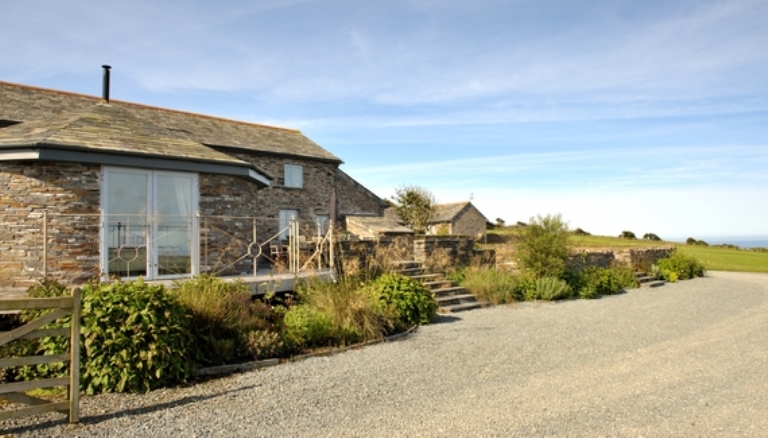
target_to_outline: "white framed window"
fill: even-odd
[[[290,165],[286,164],[284,167],[284,186],[294,188],[303,188],[303,170],[302,166],[298,165]]]
[[[148,279],[169,278],[179,278],[196,273],[199,268],[197,261],[198,252],[196,212],[198,208],[198,174],[111,167],[104,167],[101,192],[102,218],[102,269],[106,274],[127,278],[144,277]]]

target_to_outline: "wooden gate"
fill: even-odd
[[[5,358],[0,360],[0,368],[38,365],[59,362],[69,362],[69,376],[60,378],[44,379],[0,384],[0,397],[31,406],[15,410],[0,412],[0,421],[4,420],[54,411],[68,414],[70,424],[79,422],[80,328],[80,289],[74,289],[71,297],[45,298],[31,298],[0,300],[0,310],[5,311],[37,309],[56,309],[51,312],[23,326],[7,332],[0,332],[0,346],[15,340],[57,336],[70,337],[69,351],[63,354]],[[68,386],[68,400],[59,402],[51,402],[26,395],[24,391],[55,386]],[[70,327],[58,329],[40,329],[45,325],[67,315],[72,314]]]

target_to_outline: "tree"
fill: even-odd
[[[496,226],[499,228],[503,228],[505,225],[505,221],[501,218],[496,218]]]
[[[410,227],[415,232],[419,234],[425,234],[430,220],[435,210],[436,201],[433,194],[425,188],[414,185],[405,185],[395,190],[395,195],[392,199],[396,206],[396,212],[405,225]]]
[[[530,219],[528,226],[522,228],[521,239],[517,246],[516,251],[518,262],[523,269],[537,278],[546,277],[556,277],[561,278],[567,273],[567,262],[570,252],[568,225],[562,219],[561,214],[542,216]]]
[[[633,232],[629,231],[622,231],[622,233],[617,237],[624,239],[636,240],[636,236]]]
[[[661,241],[662,239],[657,235],[653,233],[647,233],[643,235],[643,239],[645,240],[656,241]]]

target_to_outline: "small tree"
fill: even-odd
[[[636,235],[633,232],[629,231],[622,231],[622,232],[619,236],[619,238],[626,239],[634,240],[636,239]]]
[[[661,241],[662,239],[657,235],[653,233],[647,233],[643,235],[643,239],[645,240],[656,241]]]
[[[555,277],[562,278],[567,270],[566,263],[570,253],[568,226],[562,219],[561,214],[542,216],[530,219],[528,226],[522,228],[521,239],[517,245],[516,252],[519,265],[527,272],[537,278],[548,277]]]
[[[433,194],[428,190],[416,185],[407,185],[396,189],[393,201],[396,206],[396,210],[398,215],[405,225],[411,227],[416,233],[423,234],[426,232],[429,223],[435,209],[436,202]]]
[[[501,218],[496,218],[496,226],[499,228],[503,228],[505,225],[505,221]]]

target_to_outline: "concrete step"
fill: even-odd
[[[423,282],[424,286],[431,290],[439,289],[443,287],[449,287],[453,285],[453,282],[449,280],[435,280],[433,281],[427,281]]]
[[[422,282],[427,281],[435,281],[442,278],[444,276],[441,274],[418,274],[416,275],[411,275],[410,277],[414,279],[422,281]]]
[[[657,279],[655,277],[647,275],[642,275],[644,276],[637,275],[636,278],[639,283],[642,283],[654,281]]]
[[[438,312],[443,314],[448,313],[453,313],[481,308],[486,306],[488,303],[474,302],[470,302],[466,303],[462,303],[445,306],[439,308]]]
[[[423,263],[415,261],[401,260],[403,261],[398,261],[392,262],[393,266],[399,269],[416,268],[423,268]]]
[[[413,277],[424,273],[424,269],[420,267],[415,267],[417,268],[409,268],[399,269],[395,270],[395,273],[401,274],[401,275]]]
[[[663,286],[667,283],[663,280],[653,280],[655,281],[644,282],[646,283],[641,283],[641,288],[651,288]]]
[[[470,294],[460,294],[458,295],[451,295],[436,297],[436,301],[439,307],[444,307],[448,305],[463,303],[477,302],[476,297]]]
[[[466,289],[462,287],[454,286],[449,287],[445,287],[437,289],[432,290],[433,294],[437,297],[451,296],[454,295],[466,293]]]

